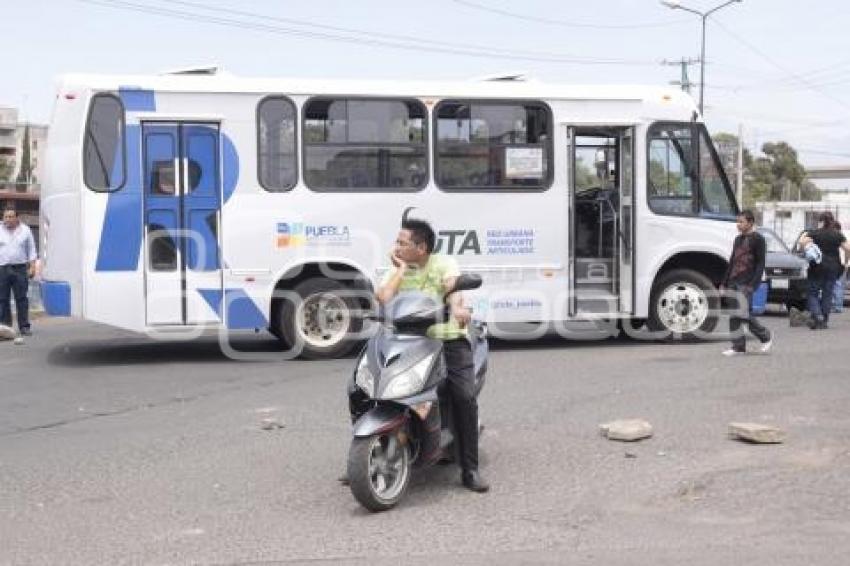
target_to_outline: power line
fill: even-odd
[[[815,81],[832,81],[844,77],[850,70],[850,59],[837,62],[824,67],[802,72],[796,73],[798,77],[804,78]],[[746,83],[738,86],[737,88],[766,87],[773,85],[780,86],[791,83],[798,82],[797,78],[779,77],[766,78],[760,82]],[[717,65],[734,69],[750,74],[757,74],[765,77],[769,77],[765,73],[751,69],[741,67],[724,63],[714,63]]]
[[[478,50],[490,48],[479,45],[441,41],[415,36],[400,35],[383,32],[379,34],[371,31],[316,23],[304,20],[263,14],[241,10],[237,10],[219,7],[183,0],[168,0],[168,3],[209,11],[256,19],[264,21],[276,21],[306,27],[371,37],[376,36],[404,42],[418,42],[453,48],[465,48]]]
[[[821,125],[803,126],[792,128],[788,128],[776,130],[764,130],[764,134],[777,135],[783,135],[818,131],[819,130],[834,128],[839,122],[829,125]],[[819,134],[823,136],[828,134]]]
[[[810,77],[805,84],[794,86],[791,84],[799,81],[785,77],[785,78],[763,81],[755,83],[746,83],[738,85],[710,85],[711,88],[735,91],[741,91],[745,90],[754,91],[789,92],[834,86],[839,86],[845,84],[850,83],[850,68],[839,72],[819,77]],[[804,76],[804,73],[798,76]]]
[[[807,86],[810,90],[814,91],[846,108],[850,109],[850,105],[842,100],[820,89],[800,75],[789,70],[746,40],[733,32],[715,18],[714,21],[723,31],[771,64],[785,73],[794,80],[802,84]]]
[[[850,65],[850,59],[845,59],[829,65],[801,73],[798,73],[798,76],[805,77],[816,80],[821,80],[826,79],[829,75],[833,75],[836,71],[840,74],[843,74],[847,72]],[[787,78],[777,79],[778,81],[787,81]]]
[[[819,121],[815,119],[796,119],[785,116],[779,116],[768,114],[748,112],[742,113],[735,110],[735,108],[727,108],[723,111],[725,115],[741,117],[742,118],[755,118],[766,122],[779,123],[786,123],[790,124],[803,125],[807,127],[829,127],[843,122],[839,120]],[[715,104],[713,108],[725,108],[721,105]]]
[[[518,13],[490,6],[469,0],[452,0],[456,3],[477,10],[497,14],[506,17],[547,25],[576,28],[617,30],[632,29],[640,29],[666,27],[680,24],[691,20],[686,20],[682,19],[662,22],[652,22],[632,24],[594,24],[580,23],[528,15]]]
[[[749,75],[760,75],[766,77],[770,76],[761,69],[754,69],[724,62],[716,61],[707,61],[706,64],[708,66],[718,66],[743,72]]]
[[[300,29],[201,13],[197,11],[169,8],[119,0],[76,0],[80,2],[106,8],[131,11],[195,22],[201,22],[242,29],[246,29],[279,35],[283,35],[369,46],[375,46],[412,51],[421,51],[493,59],[528,61],[582,65],[616,65],[647,66],[657,64],[651,61],[578,57],[573,55],[518,51],[482,45],[454,44],[413,37],[381,35],[370,31],[320,26],[326,29],[333,29],[352,34],[359,34],[363,37],[305,29]],[[238,11],[198,5],[188,2],[173,1],[172,4],[193,5],[205,10],[234,14]],[[248,12],[238,12],[244,17],[267,20],[272,19],[285,20]],[[302,21],[296,25],[319,27]]]

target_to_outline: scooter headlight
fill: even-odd
[[[380,395],[380,399],[396,399],[409,396],[419,391],[427,380],[434,356],[433,355],[425,358],[415,364],[392,379],[383,390]]]
[[[364,354],[361,359],[356,371],[355,378],[355,384],[365,392],[370,397],[374,397],[374,376],[368,366],[368,356]]]

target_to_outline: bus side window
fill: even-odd
[[[173,162],[168,160],[154,162],[151,175],[149,192],[158,196],[172,196],[176,194],[176,174]],[[188,173],[188,183],[187,192],[191,192],[198,188],[202,177],[202,169],[196,160],[187,159]]]
[[[647,194],[650,207],[657,214],[690,215],[696,214],[698,205],[696,198],[694,173],[697,169],[694,165],[694,148],[692,127],[688,124],[663,123],[652,125],[648,134],[648,167]]]
[[[177,269],[177,246],[175,241],[169,232],[163,225],[157,223],[153,223],[149,226],[148,237],[148,246],[150,267],[152,271],[173,271]]]
[[[269,96],[259,102],[257,112],[257,167],[259,184],[266,190],[272,192],[281,192],[291,190],[297,182],[296,119],[296,107],[290,100],[281,96]]]
[[[83,175],[85,184],[93,191],[106,192],[118,190],[124,185],[126,177],[126,152],[124,106],[116,95],[103,93],[95,95],[92,99],[91,106],[87,120],[83,153]]]
[[[365,99],[316,97],[305,103],[303,130],[304,134],[304,177],[306,185],[312,190],[338,191],[354,189],[360,191],[412,191],[424,188],[427,182],[428,163],[427,158],[427,110],[420,101],[405,99]]]
[[[200,164],[193,159],[187,160],[188,168],[188,185],[187,192],[193,192],[199,187],[203,172]]]
[[[490,191],[519,190],[545,190],[551,185],[552,173],[549,163],[553,150],[551,134],[552,123],[550,110],[544,103],[531,101],[445,100],[436,107],[435,169],[440,188],[444,190],[475,190]]]
[[[149,187],[151,194],[166,196],[172,196],[176,193],[175,173],[173,161],[156,161],[153,165],[151,176],[151,186]]]

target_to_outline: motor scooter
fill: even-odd
[[[417,291],[400,293],[384,307],[382,316],[374,318],[381,326],[370,339],[357,360],[356,368],[348,383],[349,408],[353,424],[353,437],[348,454],[347,475],[352,495],[367,509],[374,512],[391,509],[404,497],[414,469],[425,467],[447,457],[456,457],[451,402],[442,391],[447,376],[442,341],[426,336],[429,326],[448,320],[450,313],[444,299],[452,293],[481,287],[481,276],[464,274],[458,277],[454,287],[440,303],[431,296]],[[486,377],[488,349],[486,324],[472,319],[468,328],[468,338],[472,348],[476,398],[483,387]]]

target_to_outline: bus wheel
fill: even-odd
[[[653,285],[650,301],[649,317],[647,324],[650,330],[659,333],[659,338],[668,339],[673,337],[688,340],[701,339],[713,331],[717,323],[717,313],[719,309],[719,301],[714,284],[704,275],[691,269],[675,269],[661,275]]]
[[[324,278],[311,278],[300,283],[293,289],[296,297],[282,300],[278,303],[279,315],[276,319],[281,340],[287,348],[300,350],[300,357],[308,359],[327,359],[341,357],[348,353],[357,342],[351,337],[361,329],[362,321],[358,315],[357,303],[347,287],[335,280]]]

